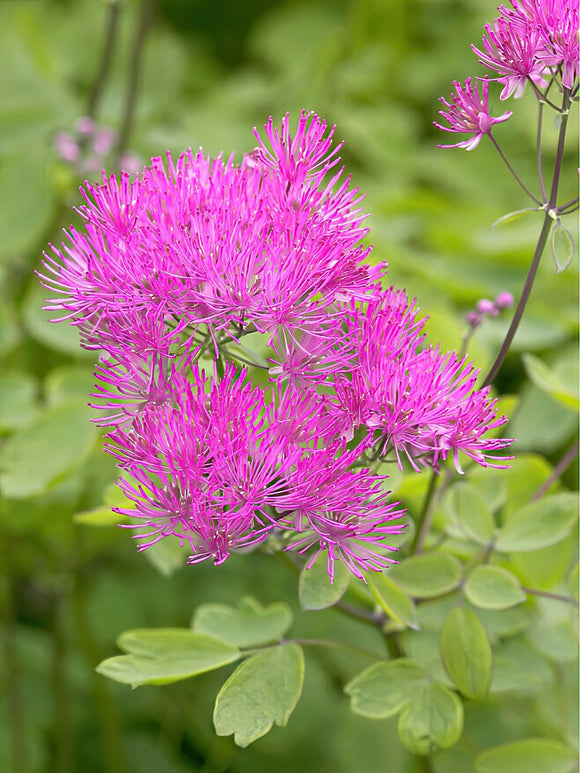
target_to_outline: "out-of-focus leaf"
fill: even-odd
[[[90,368],[87,366],[86,368],[74,367],[64,367],[53,370],[47,375],[44,384],[44,392],[48,405],[54,405],[74,399],[88,403],[94,382],[94,377]]]
[[[458,586],[462,576],[462,564],[453,556],[443,552],[414,556],[406,559],[389,570],[389,577],[407,593],[411,596],[419,598],[432,598],[452,590]]]
[[[370,588],[378,603],[387,614],[398,622],[407,627],[417,630],[418,626],[415,606],[413,602],[406,593],[385,574],[372,573],[367,576],[367,581]]]
[[[511,566],[525,586],[546,590],[554,587],[565,575],[569,568],[576,542],[573,535],[551,546],[537,550],[520,553],[512,552],[510,558]]]
[[[217,696],[214,711],[214,724],[217,734],[221,736],[233,734],[236,744],[244,748],[268,732],[275,722],[278,726],[285,726],[296,706],[301,695],[304,675],[304,660],[301,648],[293,643],[269,648],[253,656],[240,665],[226,681]]]
[[[349,695],[351,700],[350,707],[353,712],[370,718],[379,719],[387,718],[394,715],[408,703],[416,698],[418,690],[426,685],[425,671],[413,659],[401,658],[397,660],[373,664],[355,677],[345,687],[345,692]]]
[[[36,381],[32,376],[23,371],[8,371],[0,376],[0,430],[12,430],[28,425],[38,412],[38,407],[36,402],[38,389]]]
[[[196,609],[192,623],[193,630],[197,632],[212,635],[238,647],[252,647],[280,640],[292,624],[292,612],[287,604],[279,602],[264,607],[251,597],[244,597],[239,603],[237,608],[221,604],[204,604]]]
[[[168,535],[143,551],[144,555],[157,571],[165,577],[169,576],[178,569],[184,566],[185,562],[185,554],[184,549],[178,538],[172,535]],[[119,518],[118,514],[115,514]]]
[[[577,634],[574,630],[567,615],[561,619],[551,620],[535,617],[526,632],[527,639],[531,642],[535,649],[545,657],[557,663],[569,663],[575,661],[578,656],[578,641]],[[564,606],[564,612],[568,611]]]
[[[573,409],[578,410],[580,403],[578,396],[578,362],[575,358],[576,368],[575,378],[573,378],[573,383],[566,384],[561,381],[553,370],[540,359],[534,355],[525,353],[522,357],[527,374],[534,384],[541,390],[568,407]]]
[[[477,757],[475,765],[477,773],[570,773],[575,769],[576,755],[558,741],[546,738],[529,738],[523,740],[501,745],[485,751]]]
[[[302,569],[299,580],[298,590],[301,609],[307,610],[317,610],[329,607],[336,603],[344,594],[348,586],[351,575],[349,571],[342,562],[335,562],[333,583],[331,583],[328,571],[327,562],[324,555],[320,554],[309,569]]]
[[[443,626],[440,642],[441,654],[447,672],[460,691],[468,698],[476,699],[486,697],[491,680],[492,656],[491,648],[483,627],[476,615],[470,610],[463,607],[455,607],[449,614]]]
[[[5,355],[16,347],[21,340],[22,336],[21,329],[17,323],[14,310],[11,304],[5,299],[0,296],[0,355]]]
[[[522,397],[510,426],[510,436],[516,438],[517,442],[514,447],[514,451],[539,451],[545,453],[551,453],[560,447],[572,437],[576,429],[577,415],[573,409],[566,406],[532,384],[527,384],[522,391]]]
[[[88,351],[81,348],[78,330],[65,321],[56,323],[48,321],[59,315],[52,312],[44,311],[42,307],[46,305],[46,299],[51,294],[42,287],[39,281],[35,277],[30,286],[24,302],[23,312],[25,326],[32,337],[49,348],[62,353],[85,359],[95,360],[97,356],[95,351]]]
[[[497,549],[508,552],[515,551],[519,552],[532,551],[555,544],[569,535],[578,517],[578,503],[577,496],[572,493],[561,493],[545,497],[524,507],[512,515],[500,531],[497,542]]]
[[[522,590],[518,579],[510,572],[498,566],[487,565],[477,567],[470,573],[465,586],[465,594],[471,603],[480,608],[500,610],[512,607],[525,601],[527,596]]]
[[[480,544],[489,544],[495,529],[495,523],[493,517],[484,500],[474,486],[468,483],[459,483],[452,488],[452,501],[457,519],[466,536],[476,541]]]
[[[398,725],[398,731],[402,742],[408,750],[415,754],[424,755],[428,754],[438,748],[447,748],[453,746],[460,738],[463,727],[463,706],[458,696],[441,683],[434,682],[421,689],[415,700],[406,705],[401,713]]]
[[[110,508],[104,507],[98,507],[90,510],[82,511],[73,516],[74,522],[89,526],[96,526],[98,527],[115,525],[128,519],[114,512]]]
[[[44,492],[63,475],[80,464],[89,453],[96,439],[96,428],[89,420],[89,408],[76,402],[68,402],[48,409],[37,416],[31,423],[11,436],[0,449],[0,487],[4,495],[9,498],[20,499],[34,496]]]
[[[46,230],[50,219],[53,206],[50,185],[47,172],[46,151],[40,143],[32,143],[26,146],[20,145],[3,154],[0,159],[0,263],[7,261],[37,244]]]
[[[148,684],[166,684],[219,668],[238,659],[241,654],[238,649],[216,638],[184,629],[138,629],[125,632],[119,637],[118,646],[129,654],[110,658],[102,662],[96,669],[100,674],[133,687]]]
[[[546,689],[553,677],[552,672],[545,660],[532,649],[522,636],[518,636],[502,643],[494,648],[494,664],[492,681],[490,689],[491,694],[510,692],[520,692],[524,694],[534,694]]]

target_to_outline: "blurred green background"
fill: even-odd
[[[186,567],[172,573],[169,558],[138,555],[128,534],[112,526],[93,528],[72,519],[76,513],[98,507],[115,476],[115,466],[103,454],[85,402],[92,383],[92,354],[79,350],[76,333],[64,325],[48,326],[41,304],[46,294],[33,274],[49,241],[60,242],[60,229],[75,221],[81,181],[99,176],[61,159],[55,145],[59,133],[74,133],[77,120],[89,113],[112,4],[93,0],[2,0],[0,14],[0,443],[10,446],[9,462],[0,473],[0,511],[3,692],[0,705],[0,771],[51,773],[161,773],[283,770],[410,773],[424,768],[399,745],[394,721],[371,722],[349,714],[343,683],[368,663],[326,652],[309,653],[305,693],[287,729],[276,729],[245,751],[214,735],[211,722],[212,701],[223,676],[208,675],[161,689],[146,686],[134,692],[94,674],[95,664],[115,652],[115,636],[129,627],[188,625],[195,605],[207,601],[233,603],[245,592],[266,603],[283,597],[297,610],[296,634],[361,642],[359,627],[334,612],[299,614],[295,577],[270,556],[234,557],[222,567]],[[449,94],[452,80],[482,74],[468,44],[480,42],[482,26],[494,16],[494,4],[485,0],[319,0],[280,2],[271,0],[124,0],[118,4],[118,34],[94,120],[122,135],[125,150],[146,164],[150,156],[202,146],[208,154],[242,155],[256,145],[251,128],[307,107],[337,125],[336,138],[345,140],[343,159],[355,185],[365,192],[375,258],[389,260],[391,283],[406,289],[429,319],[428,334],[445,348],[459,348],[464,316],[479,299],[521,289],[540,225],[534,215],[491,229],[498,217],[528,205],[489,143],[472,152],[437,149],[436,143],[451,141],[432,126],[440,96]],[[533,453],[539,483],[573,440],[577,426],[576,412],[526,382],[520,352],[534,352],[568,380],[577,361],[577,263],[558,276],[548,253],[542,264],[529,310],[497,384],[499,393],[516,394],[510,433],[518,438],[517,453]],[[474,750],[531,734],[545,734],[555,712],[527,694],[501,704],[491,701],[468,707],[465,735]],[[535,104],[528,93],[496,135],[515,167],[533,184],[535,173]],[[487,321],[469,349],[480,368],[489,365],[505,332],[507,320]],[[435,773],[470,773],[462,753],[440,752],[434,758]],[[562,184],[562,201],[574,197],[576,160],[568,158]],[[555,717],[574,726],[574,697],[567,696]],[[575,464],[566,474],[566,485],[577,488]],[[544,129],[553,146],[557,129],[548,121]],[[103,160],[108,172],[116,169],[114,152]],[[141,24],[142,46],[134,51]]]

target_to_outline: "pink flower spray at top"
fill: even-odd
[[[338,560],[361,579],[368,570],[381,570],[393,562],[390,538],[402,531],[404,510],[390,499],[386,477],[375,473],[377,463],[391,459],[402,467],[437,469],[450,456],[459,471],[466,458],[484,466],[505,466],[506,457],[493,455],[511,442],[488,434],[504,423],[486,389],[476,390],[477,369],[465,358],[427,345],[417,309],[401,290],[381,286],[387,264],[369,264],[361,193],[345,177],[331,129],[317,116],[303,111],[293,134],[288,114],[277,129],[270,118],[257,148],[239,162],[188,151],[177,160],[155,158],[139,176],[103,177],[103,184],[83,186],[82,227],[68,229],[65,242],[45,256],[42,282],[53,292],[47,308],[79,329],[82,346],[101,351],[94,400],[100,426],[109,427],[104,444],[123,472],[119,483],[129,503],[116,511],[129,517],[142,550],[171,534],[190,548],[190,564],[209,559],[219,565],[234,551],[251,549],[274,534],[285,549],[307,554],[307,566],[324,553],[331,580]]]
[[[510,4],[500,5],[498,18],[485,26],[481,49],[473,44],[472,48],[481,63],[492,71],[491,75],[475,80],[467,78],[464,86],[454,81],[455,91],[448,100],[440,98],[445,108],[439,112],[446,124],[434,123],[440,130],[468,135],[455,144],[438,146],[443,148],[458,147],[468,150],[476,148],[484,137],[489,138],[510,173],[533,205],[500,218],[497,222],[508,221],[523,214],[536,211],[543,212],[544,218],[534,254],[513,318],[497,356],[483,383],[487,385],[492,383],[509,351],[530,296],[540,261],[548,243],[557,272],[562,273],[577,254],[574,233],[563,224],[563,217],[578,210],[578,197],[562,203],[557,201],[565,152],[565,140],[571,107],[578,101],[578,82],[580,59],[579,0],[511,0]],[[493,133],[495,126],[510,119],[514,111],[506,111],[496,117],[492,116],[488,101],[489,87],[493,80],[503,86],[499,99],[521,98],[528,84],[537,102],[537,191],[523,180],[509,161]],[[544,177],[547,162],[544,157],[544,115],[546,108],[555,112],[558,135],[550,183]],[[494,309],[485,303],[467,317],[471,329],[464,338],[465,343],[486,314],[493,314]]]

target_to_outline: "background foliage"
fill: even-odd
[[[348,710],[358,685],[352,679],[372,663],[366,656],[336,649],[308,649],[303,697],[289,722],[242,751],[230,737],[216,739],[211,719],[213,702],[225,672],[209,673],[163,688],[145,686],[134,692],[95,673],[97,663],[117,653],[115,638],[130,628],[189,626],[195,607],[212,602],[235,605],[244,594],[266,605],[283,600],[294,614],[293,636],[336,640],[382,655],[382,636],[334,610],[301,611],[294,571],[270,555],[236,556],[217,569],[209,565],[183,568],[172,550],[137,554],[129,536],[109,523],[116,469],[103,454],[85,399],[92,383],[92,355],[79,349],[75,332],[63,326],[50,326],[40,308],[45,293],[33,275],[43,249],[70,220],[83,174],[56,154],[53,139],[88,112],[109,5],[85,0],[21,0],[0,5],[0,65],[3,76],[0,124],[0,499],[3,694],[0,706],[0,769],[18,771],[205,772],[291,770],[410,773],[427,768],[399,742],[396,716],[371,721]],[[429,317],[428,333],[445,348],[459,347],[465,314],[479,298],[520,291],[539,228],[532,216],[493,229],[489,226],[507,212],[526,206],[521,193],[503,172],[490,144],[470,153],[436,150],[437,96],[479,69],[469,49],[495,10],[487,0],[311,0],[304,2],[157,0],[146,37],[128,149],[142,158],[201,145],[210,154],[235,150],[237,158],[255,145],[251,127],[305,107],[337,124],[337,137],[346,141],[343,158],[366,197],[376,258],[388,258],[392,283],[405,288]],[[536,597],[522,603],[520,585],[567,595],[575,592],[576,535],[570,523],[543,532],[506,536],[505,550],[513,550],[491,578],[471,575],[464,592],[496,649],[490,697],[465,702],[465,727],[458,746],[434,754],[430,763],[436,773],[470,773],[474,757],[493,747],[534,736],[574,746],[577,726],[573,606]],[[526,316],[497,384],[517,442],[511,471],[480,470],[444,500],[433,525],[451,556],[464,560],[466,540],[485,542],[492,510],[506,518],[528,502],[577,434],[577,262],[560,276],[546,254]],[[98,114],[99,124],[122,131],[140,3],[127,0],[120,6],[119,37]],[[410,626],[400,635],[405,654],[444,675],[437,648],[438,632],[455,599],[452,595],[395,611]],[[523,99],[509,125],[497,131],[502,145],[524,177],[534,175],[535,120],[533,100]],[[509,320],[488,320],[470,345],[469,355],[485,370],[495,354]],[[392,479],[396,495],[416,515],[429,480],[427,475]],[[518,764],[556,764],[545,747],[515,749]],[[563,492],[579,488],[575,463],[552,490]],[[487,690],[454,672],[453,680],[470,699]],[[478,771],[499,771],[491,753],[478,757]],[[449,641],[456,641],[465,621],[453,618]],[[500,583],[499,601],[490,607],[489,583]],[[563,201],[575,196],[569,173],[564,181]],[[479,516],[462,523],[462,500]],[[379,600],[396,603],[383,587],[372,588]],[[569,758],[545,770],[571,770]],[[409,595],[425,599],[425,588],[408,587]],[[506,591],[504,569],[518,579]],[[301,585],[303,606],[316,604]]]

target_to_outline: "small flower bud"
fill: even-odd
[[[514,299],[512,294],[508,292],[502,292],[496,297],[495,302],[495,306],[501,310],[513,307]]]
[[[482,314],[488,314],[491,316],[496,316],[498,313],[498,309],[493,301],[486,299],[482,299],[478,301],[476,307],[478,312]]]

